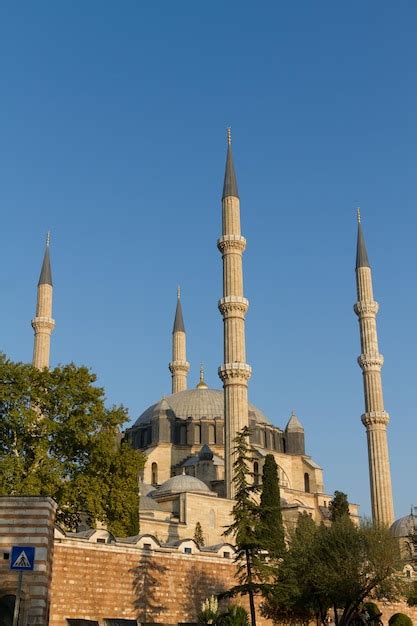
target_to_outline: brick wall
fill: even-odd
[[[232,587],[235,568],[233,562],[217,556],[189,555],[161,550],[148,551],[137,547],[125,547],[119,544],[106,545],[70,540],[64,540],[55,544],[50,626],[66,626],[66,618],[80,618],[100,621],[106,618],[136,619],[143,624],[173,624],[195,622],[203,600],[207,597]],[[267,622],[260,620],[260,626]]]

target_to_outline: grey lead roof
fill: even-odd
[[[180,298],[177,298],[177,303],[175,317],[173,329],[173,333],[181,331],[181,332],[185,332],[185,328],[184,323],[182,309]]]
[[[45,250],[41,271],[39,279],[38,286],[44,284],[48,284],[53,286],[52,279],[49,250],[49,246],[47,243]]]
[[[360,221],[358,224],[357,248],[356,265],[356,269],[363,267],[370,267],[362,228]]]
[[[235,171],[233,161],[232,150],[230,142],[228,145],[226,163],[224,182],[222,200],[227,197],[232,196],[239,198]]]

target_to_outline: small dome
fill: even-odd
[[[139,507],[139,511],[161,511],[163,510],[159,503],[154,500],[154,499],[150,497],[145,495],[140,497]]]
[[[196,492],[200,492],[211,493],[209,487],[203,482],[195,477],[184,474],[182,475],[175,476],[169,479],[161,485],[155,494],[157,497],[164,494],[173,493]]]
[[[152,485],[145,483],[140,483],[139,490],[141,496],[147,496],[152,492],[156,490],[156,488]]]
[[[399,538],[403,537],[407,537],[414,532],[417,532],[417,516],[410,514],[395,521],[390,528],[390,532],[393,537]]]
[[[167,405],[176,418],[187,420],[189,418],[198,420],[202,418],[212,419],[217,418],[224,419],[224,394],[223,390],[219,390],[206,388],[196,388],[175,393],[164,398],[164,410],[166,410]],[[150,423],[154,414],[161,409],[161,401],[147,409],[136,421],[135,426]],[[249,403],[249,418],[254,420],[258,423],[270,424],[270,423],[263,413],[251,403]]]

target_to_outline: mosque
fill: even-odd
[[[202,368],[196,388],[188,389],[187,338],[179,290],[172,333],[172,358],[169,364],[172,380],[172,394],[155,402],[145,410],[125,435],[134,447],[144,451],[147,461],[141,481],[140,521],[142,530],[155,533],[164,541],[193,536],[195,525],[199,522],[209,542],[219,542],[225,525],[229,522],[234,492],[232,473],[235,435],[246,425],[250,428],[254,458],[253,465],[254,482],[260,482],[265,454],[272,454],[278,464],[284,520],[288,523],[294,522],[301,511],[307,511],[317,523],[327,518],[330,497],[325,491],[322,468],[306,453],[305,431],[298,417],[293,412],[284,427],[273,425],[260,409],[248,401],[248,385],[252,370],[246,362],[245,317],[249,304],[244,294],[243,259],[246,241],[241,232],[239,194],[232,152],[230,128],[227,135],[227,153],[222,198],[222,233],[217,242],[223,265],[223,294],[217,305],[223,319],[224,337],[224,357],[218,373],[224,389],[210,389],[205,382]],[[387,438],[388,413],[384,409],[381,375],[383,357],[379,354],[376,321],[378,306],[373,297],[372,275],[358,211],[358,230],[356,268],[357,300],[354,309],[359,321],[361,350],[358,362],[363,372],[365,409],[362,420],[367,432],[373,519],[392,525],[394,518]],[[48,239],[39,282],[36,316],[32,322],[35,333],[33,364],[37,367],[48,367],[51,335],[54,325],[52,317],[52,279]],[[357,516],[357,506],[351,504],[351,515]]]
[[[203,572],[214,571],[207,566],[209,557],[216,566],[216,585],[227,568],[222,560],[231,557],[234,547],[223,538],[224,527],[229,525],[235,495],[233,479],[234,439],[245,426],[250,428],[250,441],[253,453],[253,481],[261,483],[263,463],[267,454],[272,454],[278,466],[284,524],[288,527],[295,524],[300,512],[306,512],[318,523],[328,520],[330,495],[326,494],[322,467],[309,455],[303,425],[293,411],[282,428],[276,425],[248,400],[248,386],[252,370],[246,362],[245,317],[249,304],[243,289],[243,254],[247,244],[240,227],[240,203],[229,128],[227,139],[227,153],[222,198],[222,232],[217,242],[223,265],[223,293],[218,303],[224,330],[224,355],[218,371],[223,389],[212,389],[207,386],[202,368],[197,386],[189,389],[186,332],[179,290],[172,333],[172,357],[169,367],[172,379],[172,393],[151,404],[124,434],[132,446],[143,451],[147,459],[140,481],[140,536],[131,538],[115,538],[104,529],[85,529],[73,534],[56,529],[54,538],[55,564],[50,563],[52,580],[52,616],[54,598],[58,598],[55,623],[100,623],[89,618],[94,613],[103,616],[106,609],[95,604],[97,594],[104,589],[108,601],[109,582],[98,581],[90,603],[68,595],[72,589],[67,566],[72,557],[80,577],[94,576],[91,549],[102,551],[101,564],[107,563],[110,578],[133,580],[134,565],[129,569],[123,560],[111,561],[117,553],[133,563],[139,554],[152,552],[160,561],[159,567],[169,570],[164,579],[178,576],[185,566],[178,555],[193,555]],[[359,322],[361,351],[358,362],[363,374],[365,410],[361,418],[366,430],[373,520],[392,526],[394,515],[387,438],[389,416],[384,407],[381,374],[383,359],[379,352],[376,319],[378,305],[373,296],[372,274],[358,211],[356,270],[357,301],[354,307]],[[53,293],[49,238],[48,237],[38,287],[36,314],[32,322],[34,337],[33,364],[39,368],[49,367],[51,334],[55,325],[52,315]],[[150,614],[138,616],[141,623],[195,622],[195,608],[189,610],[187,620],[159,615],[156,608],[143,608]],[[131,592],[121,587],[118,599],[108,609],[132,617],[135,613]],[[63,620],[67,601],[71,601],[85,620]],[[409,522],[409,515],[394,524],[393,533],[400,536]],[[53,525],[53,504],[44,505],[49,526]],[[197,524],[201,527],[205,545],[194,540]],[[350,503],[350,515],[358,519],[358,506]],[[202,590],[211,588],[205,580]],[[22,510],[30,505],[23,503]]]

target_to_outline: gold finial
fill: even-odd
[[[179,301],[181,294],[181,292],[180,287],[178,284],[177,289],[177,297]]]
[[[361,222],[360,206],[359,208],[358,206],[357,211],[357,221],[359,225]]]
[[[231,127],[228,127],[227,130],[227,141],[228,145],[231,145]]]
[[[50,243],[51,234],[49,230],[47,233],[46,240],[46,246],[49,247]]]
[[[207,389],[208,387],[204,379],[204,368],[203,363],[200,363],[200,378],[199,382],[197,386],[198,389]]]

